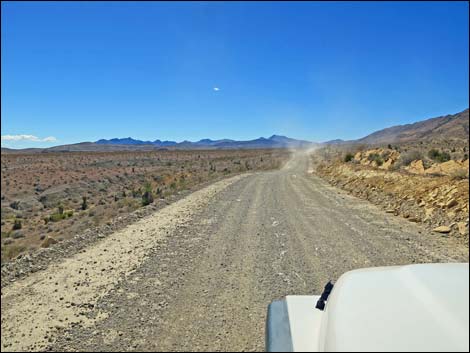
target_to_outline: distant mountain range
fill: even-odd
[[[315,144],[309,141],[300,140],[278,135],[273,135],[268,138],[261,137],[257,139],[245,141],[239,141],[228,139],[215,140],[207,139],[203,139],[196,142],[186,141],[179,142],[171,141],[163,141],[159,140],[151,141],[143,141],[134,139],[130,137],[126,138],[115,138],[107,140],[103,139],[94,142],[99,145],[137,145],[142,146],[146,145],[161,148],[168,148],[166,147],[185,149],[211,149],[215,148],[220,149],[258,148],[301,148],[308,147]]]
[[[268,138],[261,137],[253,140],[239,141],[228,139],[215,140],[203,139],[196,142],[186,141],[181,142],[156,140],[152,141],[137,140],[130,137],[124,138],[101,139],[95,142],[88,142],[43,148],[13,149],[1,147],[2,153],[64,152],[83,151],[132,151],[136,150],[143,151],[159,149],[234,149],[287,148],[307,148],[317,146],[322,144],[303,140],[299,140],[279,135],[273,135]],[[380,130],[359,139],[346,141],[339,139],[329,141],[322,143],[327,145],[352,144],[357,143],[374,145],[432,140],[436,141],[443,140],[460,140],[469,141],[469,108],[459,113],[433,118],[410,124],[395,126]]]
[[[42,148],[32,148],[20,150],[11,149],[2,147],[2,153],[9,153],[20,152],[24,153],[45,152],[103,151],[134,151],[132,150],[145,151],[159,149],[260,149],[283,148],[309,148],[319,144],[310,141],[300,140],[278,135],[274,135],[268,138],[261,137],[256,139],[244,141],[240,141],[228,139],[213,140],[209,139],[203,139],[195,142],[187,141],[186,140],[181,142],[156,140],[152,141],[145,141],[134,139],[130,137],[124,138],[101,139],[95,142],[85,142],[74,144],[64,145],[41,149]]]

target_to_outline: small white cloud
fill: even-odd
[[[218,87],[214,87],[213,90],[217,92],[218,91],[220,91],[220,88]]]
[[[45,142],[56,142],[57,140],[55,137],[51,136],[47,137],[42,140]]]
[[[2,135],[1,137],[1,141],[21,141],[42,142],[54,142],[58,140],[55,137],[51,136],[42,139],[36,136],[32,135]]]

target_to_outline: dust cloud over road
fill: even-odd
[[[374,206],[330,186],[313,174],[307,154],[298,153],[282,170],[235,177],[209,186],[104,239],[92,247],[42,271],[5,287],[2,291],[2,345],[7,350],[31,349],[108,351],[135,350],[230,350],[263,350],[266,308],[269,302],[289,294],[318,294],[328,280],[335,280],[346,271],[364,267],[415,263],[468,261],[468,248],[441,236],[428,233],[419,226],[385,213]]]

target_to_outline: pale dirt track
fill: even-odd
[[[287,294],[318,294],[329,279],[336,280],[344,271],[364,267],[415,263],[468,261],[468,248],[440,235],[427,233],[419,226],[385,213],[377,208],[330,186],[309,172],[308,157],[299,153],[282,170],[234,177],[209,186],[135,223],[77,254],[2,289],[2,350],[73,350],[110,351],[133,350],[228,350],[263,350],[265,313],[268,303]]]

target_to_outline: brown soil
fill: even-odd
[[[115,219],[129,214],[143,206],[143,197],[146,187],[150,188],[155,202],[185,191],[207,182],[249,171],[267,170],[278,168],[288,159],[290,152],[283,150],[219,150],[203,151],[190,151],[122,152],[96,152],[17,154],[1,154],[1,227],[2,263],[26,252],[42,247],[48,247],[55,241],[67,240],[92,228],[109,224]],[[86,207],[82,207],[84,197],[86,197]]]

